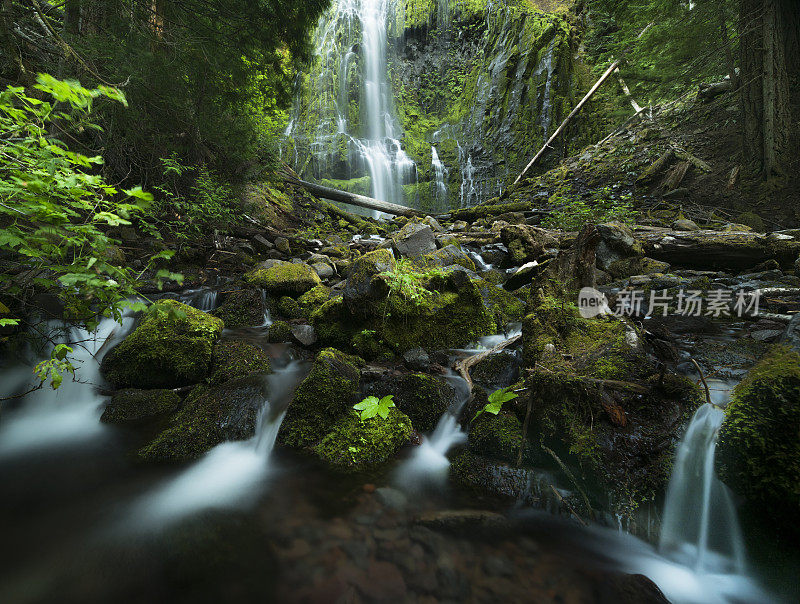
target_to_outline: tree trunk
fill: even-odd
[[[67,0],[65,5],[64,14],[64,31],[69,34],[76,35],[80,33],[80,29],[81,9],[80,0]]]
[[[787,38],[787,23],[784,18],[793,0],[740,0],[740,28],[743,135],[743,152],[745,162],[752,171],[765,179],[784,173],[789,157],[789,130],[791,122],[789,95],[789,83],[786,64]]]

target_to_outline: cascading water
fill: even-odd
[[[34,449],[83,441],[101,435],[106,428],[99,422],[104,398],[97,394],[96,389],[102,382],[100,374],[100,362],[104,353],[126,334],[132,323],[132,317],[126,317],[121,324],[112,319],[104,319],[93,333],[78,329],[65,330],[61,324],[51,323],[46,327],[47,334],[53,341],[70,344],[74,351],[70,358],[77,371],[78,381],[66,375],[60,387],[56,391],[46,385],[26,396],[21,406],[4,408],[0,425],[0,457],[23,453]],[[0,396],[16,396],[30,389],[33,384],[32,366],[23,366],[9,371],[0,389]]]
[[[432,166],[434,173],[435,198],[437,207],[443,206],[446,207],[447,201],[447,188],[445,180],[448,174],[447,169],[442,162],[439,157],[436,147],[431,147],[432,161]]]
[[[135,526],[152,529],[157,529],[194,513],[207,509],[222,509],[246,506],[258,496],[269,474],[271,453],[291,395],[304,374],[304,363],[292,362],[287,367],[278,370],[265,378],[265,399],[258,416],[255,435],[247,441],[227,442],[217,446],[179,475],[135,502],[131,514]]]
[[[732,498],[726,487],[715,475],[714,464],[717,437],[724,418],[723,409],[711,404],[705,404],[697,410],[678,449],[672,477],[668,488],[660,541],[661,552],[700,572],[734,572],[741,575],[745,570],[745,552],[743,540]]]
[[[415,183],[416,166],[401,146],[402,130],[394,116],[393,93],[388,75],[387,54],[387,28],[390,11],[394,9],[394,0],[340,0],[323,20],[317,32],[317,52],[324,64],[316,84],[318,92],[320,121],[311,146],[316,162],[315,176],[319,178],[353,178],[365,173],[369,176],[372,197],[403,205],[405,198],[403,185]],[[337,173],[334,163],[347,163],[344,173]],[[336,83],[337,90],[330,90],[332,83]]]
[[[454,446],[466,442],[467,436],[460,426],[458,419],[469,396],[469,388],[464,380],[452,372],[447,377],[456,390],[456,401],[442,416],[430,436],[423,436],[422,442],[414,451],[410,458],[399,467],[396,474],[396,482],[406,490],[412,491],[430,488],[441,489],[447,481],[450,465],[447,454]]]

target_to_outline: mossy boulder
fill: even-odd
[[[474,382],[485,387],[493,389],[504,387],[517,381],[520,373],[521,360],[521,356],[517,351],[507,350],[503,350],[488,356],[479,362],[475,364],[470,373]]]
[[[291,341],[292,336],[291,331],[291,327],[286,321],[275,321],[269,326],[268,337],[269,342],[274,343],[281,343]]]
[[[296,319],[302,316],[298,302],[293,298],[289,296],[282,296],[278,302],[277,309],[280,316],[289,319]]]
[[[409,442],[413,431],[412,423],[409,417],[395,407],[390,409],[386,419],[376,416],[366,420],[361,420],[359,414],[352,410],[344,414],[333,426],[331,430],[314,448],[315,454],[321,459],[336,468],[346,472],[362,472],[376,467],[392,458],[402,446]]]
[[[732,489],[786,527],[795,526],[795,520],[800,510],[800,354],[784,346],[776,346],[745,378],[734,390],[732,398],[726,409],[726,417],[721,429],[717,451],[718,467],[722,478]]]
[[[445,378],[422,373],[413,373],[395,377],[381,378],[372,382],[365,383],[362,392],[365,396],[372,395],[379,398],[391,394],[397,407],[411,419],[415,428],[424,432],[429,432],[433,430],[441,417],[454,402],[456,397],[456,391]]]
[[[558,247],[558,241],[547,231],[540,228],[522,224],[516,224],[503,227],[500,232],[502,241],[507,248],[514,263],[520,265],[535,260],[543,255],[546,249]]]
[[[457,245],[453,244],[449,244],[433,252],[415,258],[413,263],[422,268],[426,268],[439,267],[443,268],[455,265],[460,266],[474,272],[476,268],[474,261]]]
[[[194,389],[187,398],[182,408],[170,422],[170,426],[158,435],[153,441],[138,451],[139,458],[146,461],[175,462],[195,459],[213,447],[225,441],[236,441],[250,439],[254,434],[258,414],[266,401],[269,393],[268,382],[265,376],[254,375],[213,387],[202,385]]]
[[[396,265],[395,259],[391,251],[387,249],[380,249],[363,255],[354,262],[348,275],[343,292],[343,298],[349,309],[355,313],[363,311],[363,305],[385,298],[389,291],[389,287],[381,275],[394,269]]]
[[[481,414],[471,427],[468,435],[469,450],[477,454],[495,458],[512,463],[516,461],[520,448],[523,443],[523,426],[519,419],[511,412],[503,410],[497,415],[486,413]],[[527,440],[524,444],[526,451],[528,451]]]
[[[148,389],[181,387],[202,381],[208,376],[214,343],[218,338],[224,325],[222,320],[174,300],[166,300],[156,304],[157,308],[151,308],[138,327],[105,357],[101,366],[102,373],[111,384],[118,388],[125,387]]]
[[[258,289],[249,288],[234,290],[226,293],[221,305],[212,314],[222,319],[227,328],[236,328],[260,325],[264,323],[265,306],[262,294]]]
[[[297,448],[306,448],[314,446],[330,431],[337,420],[350,410],[357,401],[359,391],[360,375],[359,369],[364,363],[362,359],[344,353],[334,348],[326,348],[318,353],[310,373],[297,389],[280,429],[279,440],[285,445]]]
[[[242,378],[255,374],[267,374],[271,372],[270,360],[268,355],[261,348],[246,342],[225,340],[217,342],[214,347],[212,358],[212,369],[210,377],[210,384],[216,385]]]
[[[668,273],[671,267],[668,263],[645,257],[632,257],[625,259],[618,260],[608,264],[607,271],[614,279],[620,279],[634,275],[639,275],[659,273]]]
[[[313,268],[303,263],[278,262],[267,268],[259,268],[244,275],[244,281],[266,290],[268,294],[298,296],[303,294],[321,284],[320,278]]]
[[[331,290],[322,284],[313,288],[299,297],[297,301],[299,308],[300,315],[305,318],[309,318],[312,312],[324,304],[330,298]]]
[[[381,338],[375,330],[366,329],[354,334],[350,342],[350,346],[355,353],[368,361],[379,360],[391,360],[396,356],[392,350]]]
[[[124,389],[115,393],[106,407],[101,417],[101,421],[107,423],[133,423],[168,414],[174,411],[179,407],[181,400],[178,394],[169,389],[144,390],[130,389]]]
[[[519,298],[498,285],[484,279],[473,279],[472,282],[476,286],[486,308],[494,317],[498,327],[503,327],[509,323],[514,322],[521,321],[525,313],[525,303]]]

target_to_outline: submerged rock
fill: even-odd
[[[147,389],[184,386],[202,381],[208,374],[214,343],[220,335],[224,325],[222,320],[174,300],[167,300],[157,303],[157,308],[152,308],[137,328],[117,346],[107,354],[102,363],[101,370],[106,379],[116,387],[130,387]]]
[[[776,346],[746,377],[734,390],[732,399],[726,409],[726,417],[721,429],[717,453],[717,464],[723,481],[772,519],[787,528],[791,527],[797,532],[795,519],[800,510],[800,355],[785,346]]]
[[[298,296],[321,284],[320,278],[313,268],[304,263],[276,262],[268,268],[259,268],[244,275],[244,280],[265,290],[268,294]]]
[[[125,389],[115,393],[102,414],[101,421],[108,423],[121,423],[136,422],[168,414],[176,410],[180,404],[181,398],[172,390],[167,389],[147,390]]]

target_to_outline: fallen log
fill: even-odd
[[[288,182],[302,187],[315,196],[388,214],[410,217],[424,216],[424,214],[414,209],[364,196],[323,186],[298,179],[290,179]]]
[[[472,400],[472,395],[473,383],[470,373],[470,369],[476,364],[490,355],[498,352],[518,342],[522,337],[520,334],[506,340],[492,348],[478,353],[474,355],[458,361],[455,365],[456,372],[464,379],[468,386],[470,393],[469,400]]]
[[[744,232],[723,232],[704,230],[687,232],[652,228],[635,229],[634,237],[641,242],[646,256],[666,262],[676,267],[712,270],[743,270],[750,269],[767,260],[774,259],[783,267],[791,268],[800,253],[800,240],[773,238],[762,233]]]

